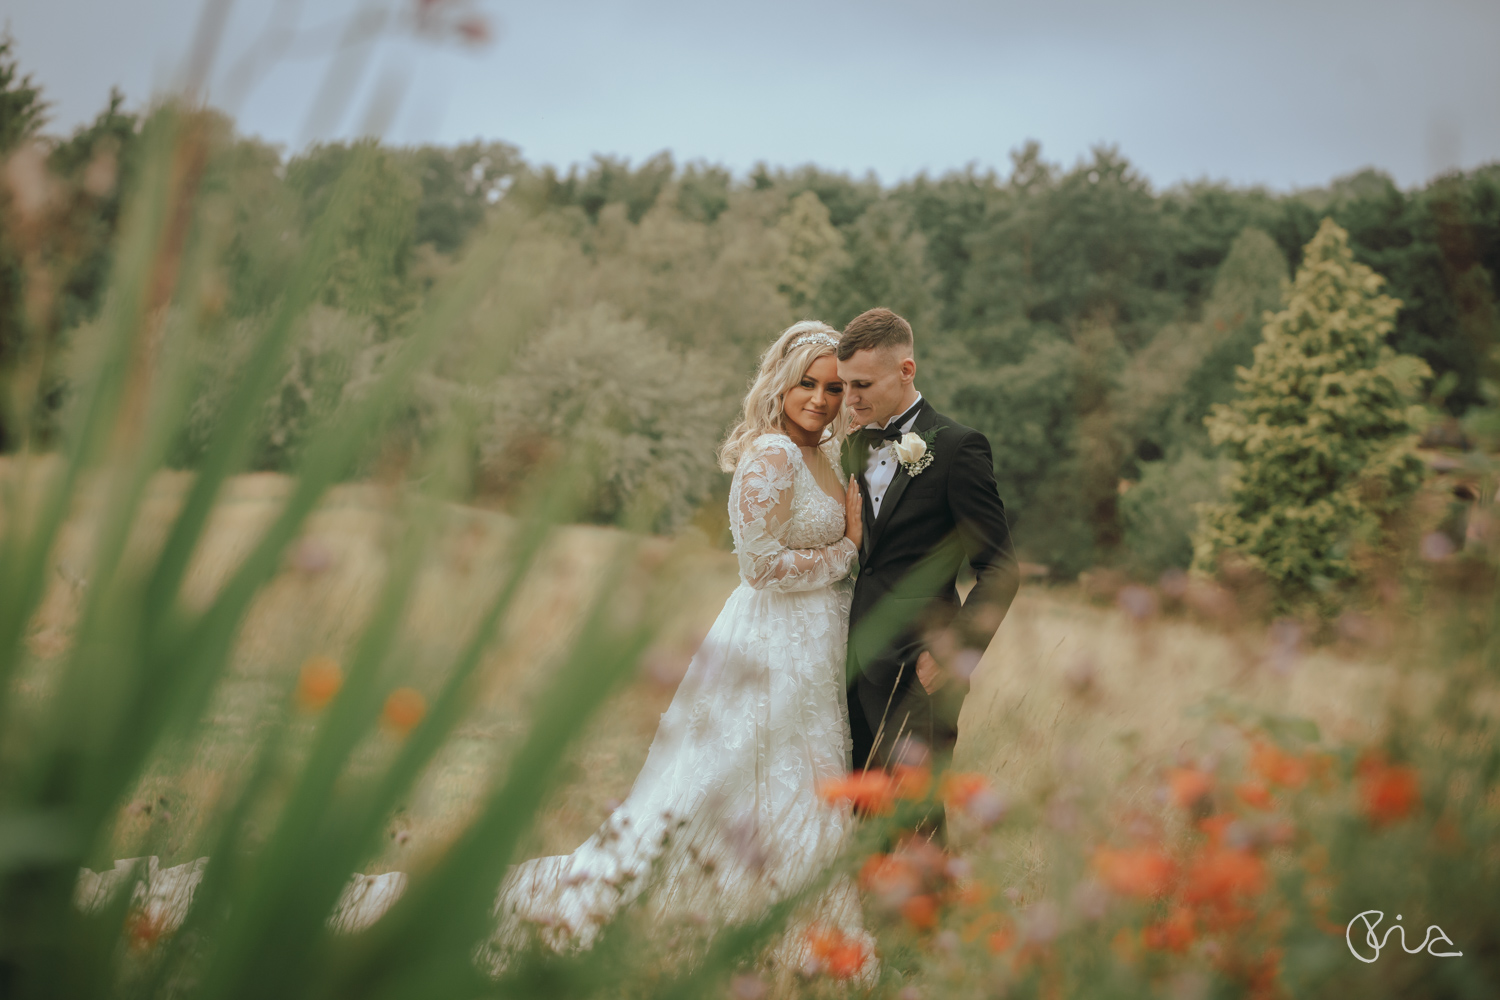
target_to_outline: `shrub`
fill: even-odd
[[[300,319],[281,379],[265,404],[253,454],[256,467],[283,471],[290,468],[311,431],[329,418],[370,382],[393,342],[380,343],[374,322],[319,304]],[[187,419],[174,458],[178,465],[196,465],[221,420],[235,384],[235,376],[264,334],[265,320],[257,318],[230,322],[224,329],[195,342],[195,385]]]
[[[1226,470],[1223,461],[1188,450],[1175,458],[1142,464],[1140,477],[1120,499],[1120,513],[1124,528],[1124,546],[1130,571],[1142,577],[1153,578],[1169,568],[1188,568],[1193,557],[1192,536],[1197,526],[1199,505],[1216,501],[1221,497],[1219,482]]]
[[[717,481],[713,453],[728,414],[718,372],[689,352],[675,350],[638,320],[626,320],[604,305],[565,316],[526,347],[510,372],[495,385],[493,415],[482,444],[483,464],[491,485],[508,493],[557,447],[580,450],[594,457],[584,516],[598,522],[618,522],[640,505],[652,512],[652,526],[663,530],[684,522]]]

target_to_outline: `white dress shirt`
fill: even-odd
[[[880,447],[872,450],[867,463],[865,478],[870,495],[873,518],[878,518],[883,498],[893,480],[897,467],[897,458],[893,441],[884,441]],[[900,421],[899,425],[903,433],[910,431],[915,420],[922,397],[918,391],[917,400],[904,413],[892,417],[880,429],[886,429],[894,421]]]

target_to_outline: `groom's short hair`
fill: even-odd
[[[838,360],[847,360],[859,351],[871,349],[898,348],[912,349],[914,342],[912,329],[906,320],[887,308],[879,307],[865,311],[850,321],[843,331],[836,351]]]

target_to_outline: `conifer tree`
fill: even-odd
[[[48,104],[41,96],[41,91],[29,74],[22,74],[13,53],[14,41],[7,32],[0,35],[0,153],[7,153],[34,134],[45,123]]]
[[[1346,231],[1326,218],[1306,249],[1282,311],[1268,317],[1251,367],[1239,369],[1236,400],[1216,406],[1205,420],[1211,438],[1236,465],[1226,484],[1227,502],[1204,507],[1195,544],[1195,570],[1210,571],[1230,552],[1265,574],[1274,586],[1281,611],[1311,602],[1325,613],[1333,611],[1358,575],[1353,557],[1359,545],[1380,546],[1395,514],[1420,484],[1424,466],[1414,452],[1421,409],[1413,403],[1419,384],[1432,373],[1422,359],[1397,353],[1385,343],[1402,303],[1381,291],[1385,279],[1353,258]]]

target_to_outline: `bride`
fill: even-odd
[[[818,784],[848,773],[852,748],[845,696],[844,661],[853,567],[862,536],[861,494],[839,471],[838,447],[846,426],[835,354],[839,334],[825,324],[804,320],[785,330],[764,354],[738,422],[721,448],[720,466],[733,474],[728,506],[741,579],[693,659],[661,723],[633,789],[593,836],[569,855],[530,860],[512,867],[496,899],[497,931],[487,951],[498,968],[534,935],[559,952],[588,947],[619,908],[639,899],[653,915],[722,924],[754,919],[770,905],[804,888],[835,858],[853,821],[848,808],[821,801]],[[812,903],[810,918],[866,943],[856,892],[844,877]],[[799,967],[805,959],[801,937],[791,932],[778,949],[774,960]],[[873,949],[865,945],[865,973],[873,969]]]

